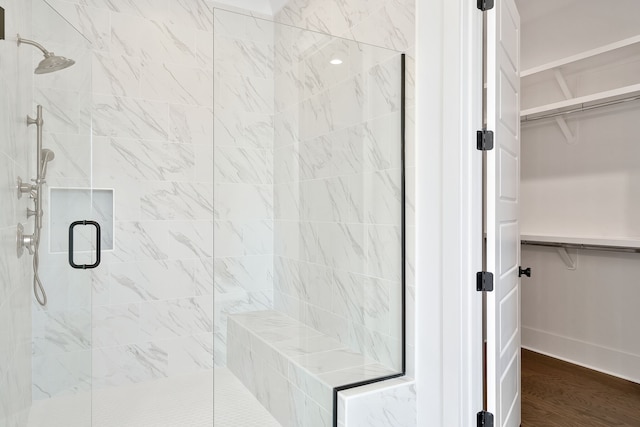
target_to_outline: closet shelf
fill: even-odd
[[[527,109],[520,112],[521,121],[533,120],[563,113],[568,113],[587,108],[594,108],[600,105],[607,105],[613,102],[626,99],[631,99],[640,96],[640,83],[597,93],[557,102]]]
[[[561,68],[564,73],[569,74],[587,69],[592,69],[628,58],[635,55],[640,54],[640,34],[632,37],[589,50],[567,57],[538,66],[521,71],[520,77],[525,78],[557,69]]]
[[[543,235],[537,235],[521,234],[521,244],[525,245],[540,246],[546,246],[559,248],[584,249],[625,252],[629,252],[640,253],[640,239],[615,239],[584,237],[555,236]]]

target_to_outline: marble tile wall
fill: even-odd
[[[395,370],[401,370],[401,291],[400,94],[400,55],[395,51],[279,25],[276,30],[275,204],[276,214],[275,307]],[[331,65],[330,59],[341,59],[343,64]],[[412,199],[409,186],[409,208]]]
[[[32,222],[26,219],[27,198],[17,199],[15,189],[17,175],[25,178],[29,175],[30,145],[31,141],[27,132],[26,115],[31,112],[32,84],[31,52],[27,49],[17,47],[16,38],[18,31],[25,36],[31,35],[30,3],[16,0],[0,0],[0,7],[5,8],[6,29],[6,40],[0,40],[0,138],[0,225],[0,425],[10,427],[26,426],[31,402],[31,258],[27,253],[18,259],[16,252],[16,230],[18,222],[24,223],[27,234],[32,232]]]
[[[414,331],[413,327],[415,306],[414,249],[415,217],[414,213],[415,163],[414,156],[415,140],[413,130],[415,126],[415,0],[343,0],[332,2],[320,0],[290,0],[274,17],[276,22],[325,33],[406,53],[406,207],[407,240],[406,244],[407,324],[407,374],[414,375]],[[300,140],[300,136],[292,125],[291,120],[297,120],[297,116],[290,114],[276,115],[276,166],[279,161],[278,144],[293,145]],[[350,325],[347,339],[364,348],[367,354],[383,356],[387,352],[378,335],[371,335],[371,339],[363,338],[362,333]],[[366,254],[386,256],[381,250],[391,248],[384,242],[396,233],[390,227],[370,227],[365,234],[368,242],[379,242]],[[369,200],[372,206],[379,206],[379,199],[372,198],[384,195],[385,181],[389,185],[389,175],[381,172],[390,167],[379,162],[383,157],[374,158],[369,164],[375,165],[377,160],[380,170],[368,182],[374,192]],[[310,318],[325,321],[324,329],[344,330],[344,320],[328,315],[326,309],[312,311]],[[290,298],[279,298],[276,291],[276,306],[293,314],[300,311],[300,305]],[[296,87],[291,84],[292,79],[284,79],[284,94],[278,88],[275,92],[287,102],[297,95]],[[293,209],[300,200],[293,196],[290,189],[282,190],[282,194],[287,196],[279,197],[276,189],[276,200],[282,200],[281,206]],[[282,222],[276,221],[276,231],[281,226],[285,226],[287,235],[293,239],[297,236],[305,236],[305,241],[314,236],[313,232],[297,231],[286,226],[287,221]],[[380,121],[369,129],[375,136],[376,128],[381,139],[390,124]],[[344,300],[352,301],[359,296],[360,289],[367,289],[374,293],[375,287],[364,288],[364,285],[355,285],[355,292]],[[290,164],[296,167],[296,161],[303,162],[304,150],[301,154],[291,153],[282,156],[294,158]],[[373,209],[374,218],[389,220],[388,211]],[[301,83],[304,91],[315,86],[312,79]],[[312,165],[322,177],[327,177],[327,171],[316,165]],[[389,319],[399,319],[400,313],[389,311]],[[384,151],[377,153],[392,161],[396,160]],[[389,269],[379,269],[375,275],[388,273]],[[391,300],[389,309],[400,307]],[[397,289],[385,281],[388,289]],[[318,229],[319,234],[328,230]],[[380,318],[372,323],[380,324]],[[371,220],[370,211],[366,219]],[[276,81],[283,80],[276,76]],[[369,265],[374,270],[376,265]]]
[[[94,388],[112,387],[211,369],[213,365],[213,154],[213,3],[203,0],[150,1],[130,0],[52,0],[48,2],[92,44],[89,54],[89,95],[86,99],[69,89],[43,88],[42,93],[60,115],[50,126],[52,135],[50,141],[57,156],[50,166],[51,186],[84,186],[89,178],[95,188],[114,189],[114,249],[103,251],[102,265],[87,277],[56,281],[51,286],[51,308],[35,315],[34,330],[41,328],[43,338],[37,347],[54,356],[38,359],[34,353],[34,388],[40,398],[76,392],[93,383]],[[72,126],[89,125],[92,153],[86,150],[88,138]],[[55,51],[73,51],[71,43],[62,39]],[[93,154],[93,165],[88,169],[88,155]],[[260,223],[250,224],[260,232]],[[46,376],[54,370],[58,376]]]
[[[214,16],[215,116],[214,132],[215,136],[214,198],[215,222],[214,261],[215,291],[214,345],[216,366],[226,365],[227,345],[227,318],[228,314],[267,309],[273,307],[274,199],[274,164],[273,153],[274,131],[274,24],[268,21],[216,8]]]

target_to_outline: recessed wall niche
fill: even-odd
[[[50,214],[49,219],[50,241],[49,249],[51,253],[68,252],[69,226],[72,222],[82,220],[91,220],[96,221],[100,224],[101,232],[101,250],[113,250],[114,246],[114,207],[114,198],[113,189],[88,189],[50,188]],[[84,252],[92,250],[95,232],[94,227],[77,227],[74,240],[74,250]]]

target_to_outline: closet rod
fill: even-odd
[[[579,112],[587,111],[608,106],[614,105],[640,100],[640,95],[637,95],[626,98],[619,99],[617,100],[604,102],[587,106],[583,106],[575,108],[570,110],[557,112],[534,117],[530,118],[528,115],[521,119],[521,122],[528,122],[551,118]]]
[[[557,248],[574,249],[580,249],[604,251],[634,253],[640,253],[640,248],[628,246],[613,246],[607,245],[585,244],[580,244],[556,242],[546,242],[522,240],[520,244],[534,246],[544,246]]]

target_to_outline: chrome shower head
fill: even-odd
[[[54,159],[55,157],[55,153],[51,150],[46,148],[41,150],[41,171],[40,175],[42,179],[46,179],[47,167],[48,163]]]
[[[75,61],[64,57],[55,55],[52,51],[51,53],[38,43],[30,40],[21,38],[19,34],[17,36],[17,44],[26,44],[34,46],[43,52],[44,58],[39,64],[34,71],[35,74],[41,74],[50,73],[67,68],[75,64]]]
[[[34,71],[35,74],[44,74],[53,72],[67,68],[75,64],[75,61],[61,56],[54,55],[51,51],[48,56],[46,54],[45,57],[39,64]]]

